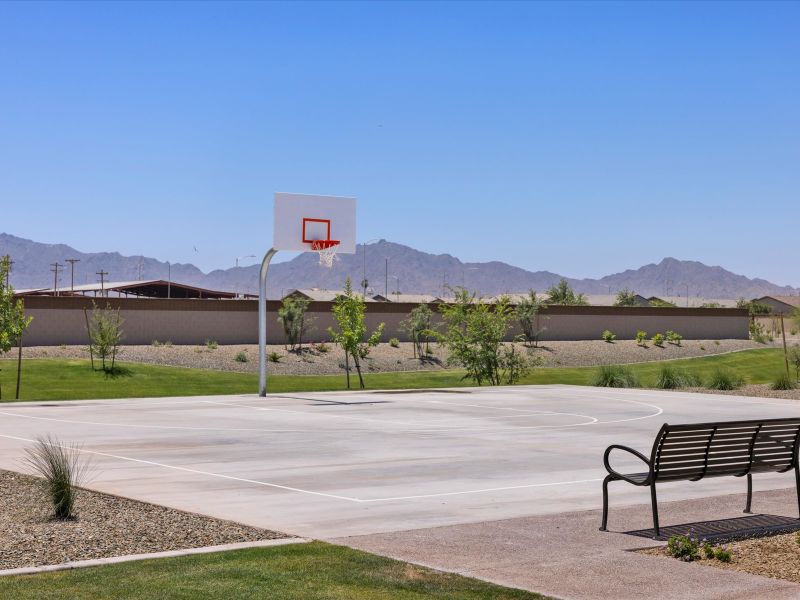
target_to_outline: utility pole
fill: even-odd
[[[71,293],[74,293],[74,264],[81,261],[78,259],[66,259],[66,261],[64,262],[70,263],[71,271],[71,287],[70,289]]]
[[[101,269],[101,271],[96,273],[99,277],[100,275],[101,291],[101,296],[105,296],[104,284],[105,282],[105,276],[109,273]]]
[[[388,257],[385,257],[385,293],[384,295],[388,300]]]
[[[11,259],[10,255],[4,255],[3,260],[7,266],[6,280],[5,285],[6,289],[10,288],[9,284],[10,280],[9,278],[13,263],[15,262]]]
[[[54,284],[53,288],[55,296],[58,296],[58,276],[59,270],[64,266],[57,262],[51,264],[51,270],[54,274]]]
[[[170,299],[171,297],[171,264],[168,260],[167,264],[168,266],[168,282],[167,280],[168,286],[168,294],[167,298]]]

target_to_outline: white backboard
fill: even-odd
[[[273,246],[276,250],[293,251],[311,251],[311,243],[316,240],[338,240],[340,244],[336,248],[337,253],[356,253],[356,232],[355,228],[356,198],[285,193],[274,193],[274,223]]]

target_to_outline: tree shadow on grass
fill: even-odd
[[[115,365],[113,368],[109,367],[102,369],[96,369],[96,372],[102,373],[106,379],[114,379],[131,377],[134,375],[134,371],[128,367]]]

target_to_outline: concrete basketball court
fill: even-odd
[[[521,386],[396,392],[301,393],[260,397],[253,395],[55,402],[6,403],[0,406],[0,468],[23,470],[23,451],[38,435],[53,434],[66,443],[79,443],[94,463],[89,488],[304,536],[331,540],[360,536],[358,546],[370,547],[363,536],[492,522],[598,509],[601,505],[602,455],[607,444],[622,443],[648,454],[656,432],[663,423],[799,416],[800,406],[794,401],[685,393],[564,386]],[[695,483],[681,482],[659,486],[660,503],[744,492],[745,480],[729,477]],[[610,528],[615,531],[626,531],[624,506],[649,504],[649,490],[619,482],[610,486]],[[754,511],[759,509],[759,491],[793,487],[793,474],[755,476]],[[640,510],[633,526],[646,526],[648,512]],[[591,515],[587,532],[596,531],[598,516]],[[602,542],[623,536],[610,533],[594,537]],[[617,466],[641,470],[635,459]],[[785,514],[793,515],[797,504],[789,503]],[[647,545],[638,537],[628,547]]]

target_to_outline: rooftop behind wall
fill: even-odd
[[[123,320],[124,344],[150,344],[155,340],[172,342],[176,344],[200,344],[207,340],[214,340],[222,344],[257,344],[257,318],[258,302],[254,300],[220,300],[109,298],[97,300],[98,305],[120,308]],[[605,329],[611,330],[621,339],[632,339],[639,328],[651,334],[673,330],[690,339],[746,339],[748,335],[748,315],[745,309],[728,309],[577,306],[550,306],[541,313],[540,326],[545,328],[542,340],[598,340]],[[92,310],[92,299],[79,297],[25,297],[26,313],[35,318],[24,337],[24,346],[88,343],[84,310]],[[386,325],[383,341],[395,337],[404,342],[408,338],[399,325],[417,303],[367,303],[367,324],[370,329],[383,321]],[[308,314],[314,321],[306,339],[310,341],[328,341],[327,327],[336,326],[331,313],[332,302],[311,302]],[[267,301],[268,343],[281,344],[284,340],[281,325],[276,319],[280,301]],[[509,340],[520,333],[516,326],[509,334]],[[430,304],[431,309],[438,320],[438,305]]]

